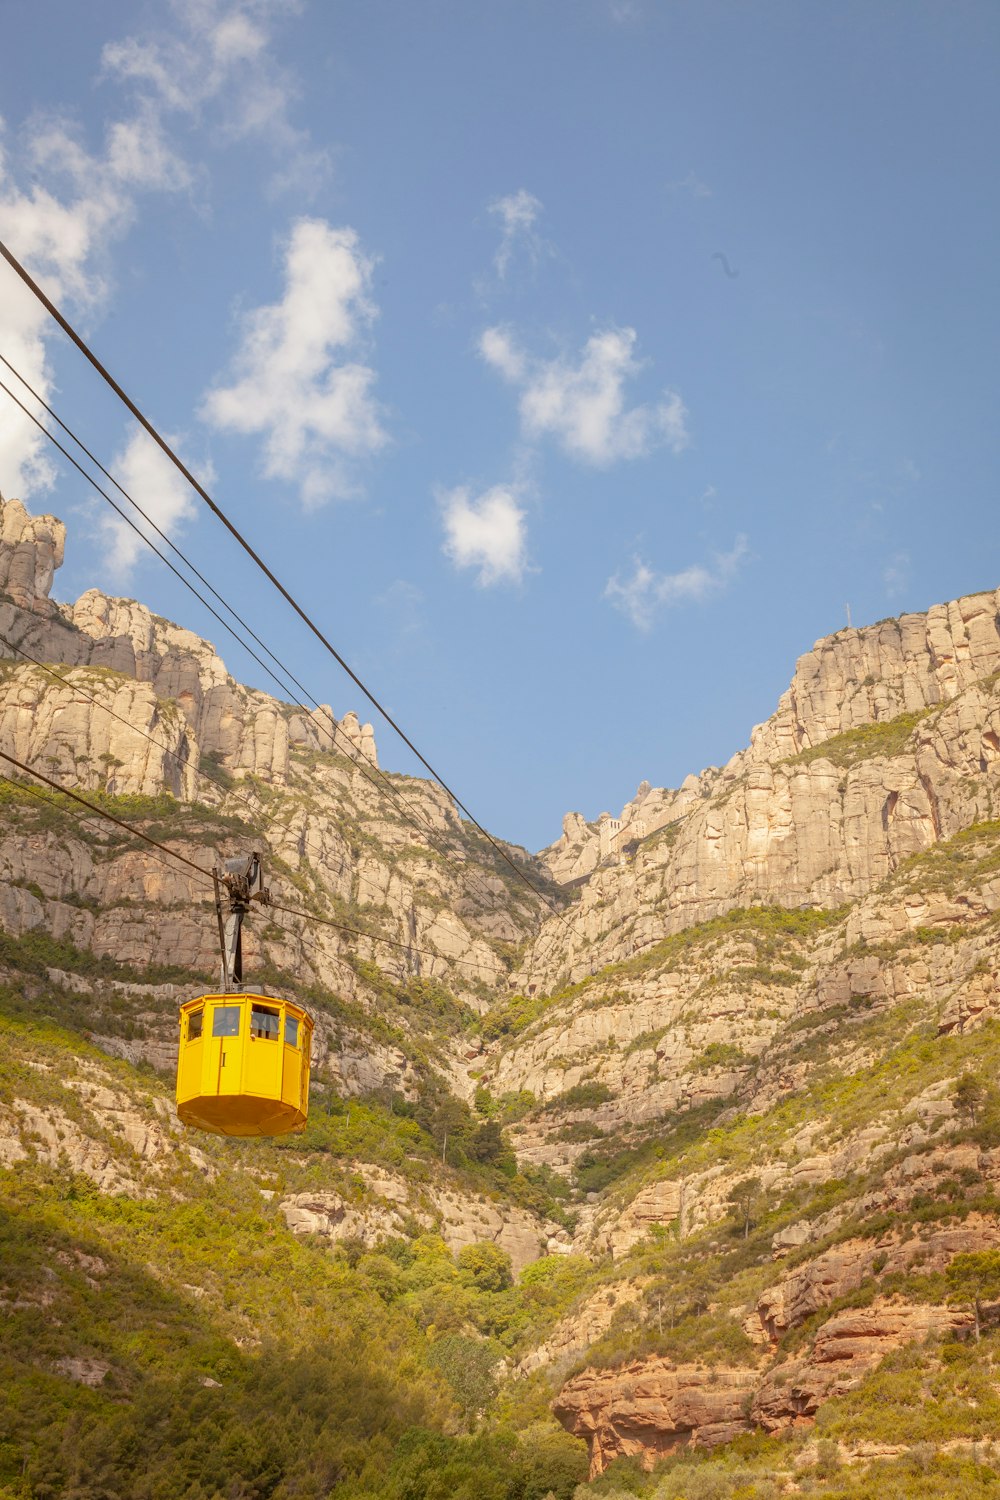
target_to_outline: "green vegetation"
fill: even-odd
[[[934,710],[926,709],[922,711],[900,715],[891,720],[870,723],[848,730],[800,752],[782,763],[788,765],[805,765],[822,758],[841,768],[847,769],[875,756],[889,758],[902,753],[907,746],[916,728]]]
[[[736,1069],[752,1065],[754,1059],[732,1043],[710,1043],[691,1064],[692,1071],[697,1073],[710,1071],[717,1068]]]
[[[155,1500],[218,1496],[367,1500],[379,1496],[483,1495],[508,1500],[554,1493],[567,1500],[587,1467],[582,1447],[548,1424],[542,1440],[519,1440],[511,1430],[447,1437],[456,1417],[468,1423],[489,1398],[492,1342],[449,1334],[428,1340],[405,1310],[384,1301],[363,1270],[292,1239],[275,1215],[254,1206],[236,1179],[181,1204],[103,1197],[77,1178],[0,1173],[0,1277],[7,1302],[0,1368],[0,1494],[26,1500],[67,1495]]]
[[[548,1112],[595,1108],[610,1101],[613,1096],[609,1087],[600,1081],[585,1081],[574,1085],[549,1099],[543,1106],[543,1111]]]
[[[709,1101],[702,1105],[665,1117],[657,1123],[655,1130],[632,1143],[622,1143],[620,1137],[609,1141],[606,1146],[590,1148],[579,1157],[576,1164],[575,1178],[578,1189],[583,1193],[604,1191],[612,1184],[630,1177],[636,1185],[643,1178],[661,1170],[659,1164],[675,1158],[679,1159],[711,1126],[725,1106],[726,1101]]]
[[[304,1149],[313,1155],[301,1186],[318,1186],[324,1179],[329,1158],[359,1158],[392,1168],[404,1168],[407,1176],[425,1181],[438,1163],[450,1169],[458,1184],[473,1193],[485,1193],[563,1223],[570,1223],[563,1201],[567,1194],[566,1184],[543,1169],[518,1163],[499,1119],[484,1119],[448,1091],[438,1076],[429,1071],[420,1081],[415,1100],[394,1091],[343,1101],[332,1090],[316,1091],[306,1132],[276,1143],[276,1149],[300,1158]]]
[[[976,822],[949,839],[940,841],[928,849],[903,861],[891,879],[894,886],[917,891],[936,890],[949,895],[978,888],[980,884],[1000,870],[1000,820]],[[962,932],[950,926],[945,930],[953,941]]]
[[[253,831],[245,819],[199,803],[181,802],[165,791],[151,797],[136,793],[118,795],[94,788],[82,794],[87,802],[128,823],[143,823],[145,832],[155,838],[176,840],[192,834],[202,840],[205,836],[205,824],[211,825],[220,836],[235,832],[249,837]],[[63,834],[71,827],[75,837],[118,853],[123,846],[139,845],[142,841],[125,830],[115,830],[104,819],[100,820],[100,838],[86,811],[72,798],[44,787],[28,788],[26,782],[0,777],[0,809],[18,809],[19,825],[27,829],[44,829]]]
[[[336,1251],[295,1239],[286,1229],[277,1202],[296,1185],[276,1144],[197,1138],[213,1174],[208,1180],[182,1149],[164,1157],[145,1198],[103,1193],[67,1166],[27,1162],[0,1172],[0,1293],[5,1311],[0,1352],[0,1494],[23,1500],[69,1495],[155,1500],[261,1497],[352,1500],[452,1494],[501,1500],[567,1500],[587,1469],[584,1449],[544,1416],[527,1432],[489,1417],[499,1359],[564,1310],[593,1272],[589,1262],[573,1256],[540,1263],[515,1286],[506,1253],[490,1243],[470,1247],[454,1258],[434,1235],[388,1241],[371,1251],[347,1241]],[[137,1114],[155,1122],[163,1085],[44,1021],[0,1018],[0,1096],[48,1110],[68,1148],[75,1128],[129,1173],[143,1170],[125,1140],[98,1126],[73,1084],[95,1065],[128,1095]]]
[[[33,928],[17,937],[0,931],[0,963],[28,974],[44,976],[49,968],[64,970],[87,977],[151,984],[168,983],[195,983],[198,976],[189,969],[178,965],[147,965],[140,971],[125,963],[78,948],[69,941],[52,938],[43,928]]]
[[[605,992],[595,1003],[615,1003],[628,998],[612,981],[639,977],[675,966],[703,951],[707,955],[719,941],[732,937],[745,937],[752,942],[759,957],[770,958],[786,954],[792,941],[809,938],[840,921],[847,911],[844,907],[829,910],[814,908],[791,910],[776,906],[759,905],[731,910],[720,916],[687,928],[660,941],[630,959],[608,965],[596,973],[545,995],[504,997],[480,1018],[479,1029],[486,1041],[519,1036],[560,1006],[599,989]],[[774,971],[766,968],[760,972],[764,982],[795,983],[795,974],[780,972],[776,981]]]

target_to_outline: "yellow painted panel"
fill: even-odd
[[[282,1043],[283,1069],[281,1095],[284,1103],[296,1109],[302,1106],[302,1055],[301,1048]]]
[[[218,995],[199,997],[181,1006],[176,1098],[179,1118],[189,1125],[217,1133],[239,1136],[278,1135],[303,1128],[307,1117],[312,1018],[299,1005],[262,996]],[[297,1037],[294,1045],[285,1041],[288,1034]],[[202,1024],[199,1034],[197,1016],[200,1009]],[[288,1019],[298,1023],[285,1030]],[[229,1033],[217,1037],[217,1029]]]
[[[280,1070],[281,1066],[281,1042],[276,1038],[260,1038],[251,1036],[245,1043],[245,1061],[242,1092],[281,1098]]]

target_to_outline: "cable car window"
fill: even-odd
[[[251,1022],[250,1026],[251,1036],[257,1038],[278,1039],[280,1027],[280,1011],[254,1005],[251,1011]]]
[[[239,1035],[241,1014],[241,1006],[216,1006],[213,1015],[213,1037],[234,1037]]]
[[[188,1013],[187,1024],[187,1039],[190,1041],[200,1039],[203,1033],[203,1025],[204,1013],[202,1009]]]
[[[285,1043],[297,1048],[299,1041],[299,1021],[296,1017],[287,1016],[285,1023]]]

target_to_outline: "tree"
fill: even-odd
[[[464,1102],[448,1095],[436,1105],[426,1126],[435,1141],[441,1147],[442,1162],[449,1161],[454,1165],[464,1162],[464,1148],[471,1120],[470,1112]]]
[[[975,1338],[979,1342],[982,1317],[982,1306],[984,1302],[1000,1300],[1000,1250],[964,1253],[955,1256],[947,1269],[946,1278],[951,1294],[948,1300],[954,1304],[967,1304],[973,1313]]]
[[[486,1119],[493,1119],[499,1112],[500,1106],[498,1101],[493,1097],[488,1088],[481,1084],[475,1089],[474,1100],[476,1111]]]
[[[498,1293],[509,1289],[513,1284],[512,1268],[510,1255],[499,1246],[488,1242],[469,1245],[462,1249],[457,1258],[457,1265],[463,1280],[481,1292]]]
[[[684,1308],[684,1290],[675,1277],[659,1277],[648,1287],[646,1294],[646,1303],[651,1316],[655,1316],[658,1333],[662,1334],[665,1320],[669,1329],[672,1330],[678,1315]]]
[[[496,1163],[504,1151],[505,1143],[500,1125],[496,1120],[488,1120],[477,1129],[469,1141],[468,1154],[472,1160],[483,1164]]]
[[[737,1219],[743,1223],[744,1238],[748,1238],[755,1208],[762,1196],[762,1185],[757,1177],[748,1177],[736,1183],[730,1191],[727,1202]]]
[[[468,1141],[466,1147],[468,1156],[471,1160],[481,1164],[498,1168],[505,1176],[512,1177],[517,1173],[517,1160],[512,1148],[498,1121],[488,1120],[476,1130]]]
[[[459,1332],[451,1332],[437,1339],[429,1351],[427,1362],[444,1376],[467,1417],[473,1418],[479,1414],[496,1395],[498,1387],[498,1375],[504,1351],[495,1341],[473,1337]]]
[[[953,1105],[959,1113],[969,1116],[973,1129],[977,1123],[977,1113],[987,1097],[987,1090],[983,1082],[976,1074],[966,1072],[956,1083],[951,1096]]]

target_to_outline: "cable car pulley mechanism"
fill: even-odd
[[[257,987],[243,984],[242,923],[255,904],[265,907],[271,903],[270,891],[264,886],[261,854],[256,850],[247,857],[228,860],[212,870],[221,955],[220,990],[215,994],[200,996],[181,1004],[176,1099],[178,1117],[186,1124],[217,1134],[239,1137],[283,1135],[303,1128],[307,1120],[312,1018],[299,1004],[266,995]]]

